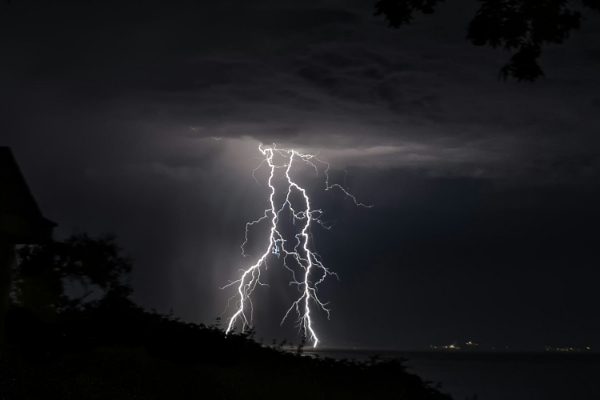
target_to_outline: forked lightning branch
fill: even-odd
[[[266,209],[262,217],[246,224],[245,241],[241,246],[243,255],[246,256],[244,248],[248,241],[249,228],[265,220],[270,220],[270,233],[265,251],[255,263],[241,272],[241,277],[222,288],[237,287],[235,307],[235,313],[229,318],[226,333],[230,333],[237,323],[241,324],[242,332],[252,326],[253,306],[251,296],[256,287],[264,284],[259,280],[265,268],[268,255],[273,254],[283,259],[283,265],[290,273],[292,279],[290,283],[298,288],[299,296],[291,305],[283,317],[281,323],[293,312],[297,315],[298,326],[306,337],[316,347],[319,341],[312,318],[313,308],[321,309],[329,316],[330,311],[317,295],[317,287],[330,275],[338,276],[326,267],[311,247],[311,228],[314,223],[329,229],[319,218],[322,214],[321,210],[311,208],[311,202],[306,190],[295,182],[292,176],[292,167],[298,163],[308,165],[319,177],[319,171],[323,170],[325,190],[336,188],[340,190],[358,206],[371,207],[357,201],[355,197],[339,184],[329,185],[329,163],[319,160],[314,154],[303,154],[291,149],[281,149],[274,146],[265,148],[261,145],[258,150],[264,155],[263,160],[253,173],[265,165],[269,168],[268,186],[271,190],[269,198],[270,208]],[[299,224],[302,229],[291,238],[286,238],[279,227],[280,216],[283,211],[290,212],[294,225]],[[279,170],[283,171],[282,179],[286,180],[285,199],[282,204],[276,204],[276,196],[277,192],[274,181]],[[302,200],[300,205],[293,203],[294,193],[300,194]],[[277,163],[275,159],[276,154],[278,160],[283,160]]]

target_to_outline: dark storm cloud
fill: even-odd
[[[466,155],[476,143],[496,142],[500,156],[518,156],[501,136],[510,136],[522,146],[535,146],[535,136],[539,130],[573,130],[569,109],[565,108],[564,124],[544,110],[545,90],[570,92],[568,88],[541,88],[535,92],[498,85],[491,77],[498,53],[470,51],[455,37],[431,51],[434,40],[415,34],[445,22],[445,18],[423,19],[409,29],[397,32],[364,22],[367,8],[324,9],[319,3],[307,6],[261,4],[233,7],[229,4],[209,9],[211,18],[189,3],[181,3],[181,9],[167,8],[159,18],[157,11],[141,10],[150,20],[135,15],[135,30],[126,19],[106,28],[102,18],[88,20],[96,29],[87,33],[93,40],[87,41],[62,33],[37,48],[63,49],[56,54],[76,54],[58,63],[47,52],[30,62],[54,81],[60,81],[61,97],[100,96],[110,104],[112,99],[120,98],[113,107],[134,107],[128,111],[129,118],[152,118],[153,123],[180,130],[185,125],[210,127],[196,132],[209,137],[212,129],[223,124],[236,126],[235,130],[219,128],[218,135],[235,136],[249,123],[249,133],[263,140],[285,142],[293,131],[319,140],[309,140],[304,143],[320,148],[324,141],[333,144],[314,126],[335,124],[332,134],[345,136],[345,147],[364,148],[362,137],[368,133],[374,143],[381,139],[391,146],[437,139],[447,140],[450,129],[455,137],[452,147],[463,148]],[[424,150],[431,160],[441,158],[434,146]],[[292,100],[274,87],[298,93]],[[360,32],[348,38],[345,33],[348,27]],[[331,38],[322,39],[323,29],[331,31]],[[503,166],[494,165],[496,172]]]
[[[282,27],[294,31],[311,29],[338,24],[344,25],[347,24],[355,24],[364,18],[362,16],[343,9],[331,9],[318,7],[314,9],[308,9],[294,8],[290,10],[280,11],[279,13],[271,14],[271,18],[275,20],[275,26]]]
[[[332,164],[332,182],[345,182],[361,201],[376,204],[372,210],[356,209],[337,191],[322,191],[323,181],[306,179],[316,201],[337,224],[331,232],[315,230],[315,239],[327,265],[339,272],[342,280],[323,287],[324,298],[333,302],[333,323],[318,320],[330,342],[399,345],[451,340],[474,334],[500,341],[495,331],[514,340],[563,340],[570,335],[589,342],[594,335],[577,329],[589,318],[597,330],[598,315],[593,313],[597,233],[599,190],[598,81],[594,52],[598,44],[597,15],[589,15],[584,28],[563,45],[547,49],[543,59],[548,78],[533,85],[497,82],[495,74],[506,60],[507,53],[473,47],[464,41],[464,30],[477,4],[445,5],[434,16],[417,18],[411,26],[395,31],[373,17],[369,2],[203,2],[181,1],[140,5],[104,2],[15,2],[2,5],[0,94],[2,144],[11,145],[46,215],[59,223],[61,237],[77,229],[94,233],[113,231],[136,261],[136,297],[143,305],[174,311],[189,320],[209,322],[221,313],[231,293],[219,290],[248,262],[239,255],[245,222],[259,217],[266,206],[266,187],[255,184],[250,172],[259,164],[257,147],[260,141],[317,152]],[[274,321],[261,311],[266,338],[279,334]],[[287,300],[288,293],[279,289],[262,295]],[[544,333],[544,324],[568,333]],[[355,295],[365,290],[369,300]]]

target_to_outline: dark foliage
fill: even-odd
[[[436,4],[445,2],[442,0],[379,0],[375,6],[376,9],[375,16],[383,14],[388,21],[390,26],[397,28],[404,24],[410,24],[413,18],[413,12],[418,11],[427,14],[433,14]]]
[[[381,360],[375,357],[368,363],[306,356],[304,350],[306,338],[292,351],[284,351],[285,341],[268,348],[253,340],[254,331],[226,335],[220,328],[220,321],[211,326],[184,322],[172,316],[146,311],[129,300],[130,286],[122,280],[131,270],[131,263],[121,256],[113,238],[92,239],[85,235],[78,235],[64,242],[26,248],[21,251],[19,271],[22,292],[31,291],[29,302],[38,306],[30,309],[26,300],[12,307],[5,317],[7,343],[0,343],[0,397],[10,399],[195,399],[199,398],[220,399],[303,399],[308,397],[334,399],[373,399],[392,398],[418,400],[451,400],[433,385],[407,372],[401,360]],[[97,285],[105,292],[102,298],[84,304],[81,299],[66,298],[62,281],[67,278],[80,280]],[[40,303],[46,300],[55,301],[53,319],[41,311]],[[31,293],[42,287],[52,295],[35,296]],[[298,382],[303,382],[302,390],[296,390]]]
[[[27,308],[46,320],[54,319],[57,314],[66,314],[83,309],[105,306],[115,303],[133,303],[128,299],[133,290],[128,281],[132,268],[131,260],[121,254],[122,250],[116,243],[114,237],[108,236],[93,238],[84,233],[72,236],[64,241],[43,245],[25,246],[18,251],[19,263],[14,277],[16,301],[20,306]],[[74,298],[66,293],[65,286],[67,282],[75,283],[84,289],[84,294]],[[95,300],[85,301],[92,294],[96,296]]]
[[[220,365],[229,365],[235,362],[237,349],[232,338],[225,338],[216,327],[203,329],[198,325],[182,323],[176,319],[145,311],[129,299],[132,289],[127,280],[132,268],[131,260],[123,256],[113,237],[92,238],[85,234],[73,236],[64,241],[45,245],[24,247],[19,252],[20,262],[17,269],[17,304],[6,314],[6,330],[8,339],[17,346],[28,359],[42,361],[53,359],[66,352],[89,350],[100,346],[115,345],[142,346],[153,356],[181,363],[207,362]],[[78,282],[86,289],[86,294],[77,298],[69,297],[65,292],[65,281]],[[84,301],[92,285],[102,292],[100,298],[90,301]],[[209,348],[203,343],[211,343]]]
[[[240,397],[262,399],[311,397],[334,399],[378,399],[382,398],[448,400],[450,396],[442,394],[435,385],[407,372],[402,360],[373,358],[370,362],[303,356],[304,341],[293,351],[284,351],[285,342],[268,348],[253,340],[253,332],[226,335],[217,327],[186,323],[174,318],[134,307],[129,309],[98,309],[82,312],[80,318],[49,323],[41,321],[25,310],[16,308],[9,312],[10,344],[0,355],[0,369],[12,365],[10,375],[16,377],[4,387],[0,384],[0,394],[10,391],[27,393],[22,398],[77,398],[83,394],[95,393],[89,398],[107,398],[119,392],[118,398],[138,398],[165,399],[177,394],[178,398],[208,398],[235,399]],[[303,391],[294,390],[292,385],[304,381]],[[168,375],[168,384],[164,379]]]
[[[153,312],[147,312],[137,306],[129,307],[119,307],[112,305],[79,311],[76,315],[70,313],[53,323],[40,320],[33,312],[21,307],[13,307],[6,315],[7,339],[16,346],[27,359],[33,362],[49,362],[55,360],[63,354],[90,350],[104,346],[122,346],[143,347],[151,356],[170,361],[185,364],[207,363],[222,366],[233,366],[239,358],[240,336],[227,337],[217,328],[187,323]]]
[[[538,62],[544,44],[562,44],[569,36],[571,31],[579,29],[584,18],[581,13],[572,9],[574,1],[562,0],[479,0],[482,5],[467,28],[467,39],[477,46],[489,45],[494,48],[500,47],[514,52],[509,61],[499,72],[499,77],[506,79],[511,77],[521,81],[533,81],[545,75]],[[444,0],[379,0],[375,6],[377,15],[383,14],[393,28],[398,28],[403,24],[407,24],[412,20],[414,12],[432,13],[436,4]],[[600,12],[600,0],[583,0],[579,2],[585,7]]]

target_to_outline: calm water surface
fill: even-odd
[[[409,372],[419,375],[423,379],[442,383],[442,392],[449,393],[457,400],[471,399],[475,394],[479,400],[600,400],[600,354],[562,353],[483,353],[449,352],[421,352],[334,350],[309,350],[306,354],[317,354],[322,357],[342,359],[368,360],[371,355],[377,354],[387,357],[401,357],[409,360],[405,362]]]

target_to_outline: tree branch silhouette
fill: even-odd
[[[509,61],[500,69],[498,77],[505,80],[510,77],[520,81],[534,82],[545,75],[538,61],[542,53],[543,46],[547,44],[562,44],[569,36],[571,31],[579,29],[584,18],[580,12],[572,9],[575,0],[478,0],[482,5],[468,26],[466,38],[475,46],[490,46],[495,49],[499,47],[513,52]],[[383,15],[391,27],[396,28],[410,24],[415,12],[430,14],[434,12],[436,6],[445,0],[379,0],[375,5],[375,15]],[[578,0],[583,7],[600,12],[600,0]]]

